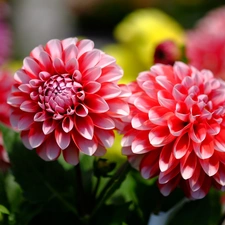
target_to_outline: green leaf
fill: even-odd
[[[8,198],[8,202],[10,206],[10,211],[12,212],[16,212],[20,208],[20,204],[21,204],[23,200],[22,191],[20,186],[15,180],[14,176],[10,173],[9,172],[5,178],[5,190]]]
[[[51,162],[47,162],[43,160],[36,155],[35,150],[31,151],[27,150],[22,144],[21,142],[16,142],[13,147],[13,151],[9,153],[10,160],[12,165],[12,170],[16,180],[22,188],[23,192],[25,198],[34,203],[39,202],[46,201],[54,196],[56,196],[62,193],[67,193],[70,186],[69,180],[67,177],[66,171],[63,168],[57,161]]]
[[[19,133],[16,132],[10,128],[0,123],[0,130],[1,130],[3,135],[4,147],[6,148],[7,152],[8,152],[12,151],[14,143],[18,141],[19,141]]]
[[[0,206],[0,213],[7,214],[9,215],[11,213],[9,211],[5,206],[1,205]]]
[[[66,225],[80,224],[78,219],[74,216],[72,212],[68,212],[66,208],[56,199],[52,199],[47,202],[42,204],[39,204],[41,203],[36,204],[26,201],[21,205],[21,209],[20,210],[16,215],[16,225],[32,225],[36,224],[49,225],[49,224],[60,225],[64,224],[66,218]]]
[[[0,204],[6,205],[8,208],[8,201],[6,192],[5,187],[5,179],[4,175],[0,172]]]

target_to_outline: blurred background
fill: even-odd
[[[36,46],[40,44],[45,44],[49,39],[58,38],[60,39],[72,36],[77,36],[89,38],[95,41],[95,45],[100,48],[106,44],[115,42],[113,32],[117,24],[130,13],[136,9],[153,7],[160,9],[172,17],[185,29],[191,28],[199,18],[205,15],[207,11],[211,10],[224,4],[224,0],[140,0],[37,0],[0,0],[0,19],[9,25],[7,35],[11,36],[11,41],[8,40],[0,49],[0,54],[6,46],[11,46],[9,50],[11,59],[19,60],[26,56]],[[0,41],[2,42],[2,36],[5,30],[0,28]]]

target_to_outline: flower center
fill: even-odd
[[[39,96],[41,101],[41,105],[44,106],[44,109],[51,113],[64,115],[62,114],[70,114],[74,112],[74,107],[80,102],[84,100],[85,94],[83,90],[82,85],[74,80],[71,75],[67,74],[63,74],[61,75],[56,75],[52,76],[46,81],[44,83],[40,88],[39,86]]]

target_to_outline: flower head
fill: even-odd
[[[178,186],[182,188],[187,196],[194,199],[202,198],[207,194],[211,186],[220,189],[225,189],[225,116],[225,82],[221,80],[217,80],[210,71],[206,70],[199,71],[195,68],[187,65],[181,62],[176,62],[173,66],[157,64],[148,71],[140,73],[136,82],[131,84],[133,93],[129,99],[131,113],[130,114],[130,123],[121,132],[125,133],[122,140],[123,154],[127,155],[129,160],[133,166],[140,170],[143,177],[147,179],[158,176],[158,183],[162,194],[167,195]]]
[[[99,50],[94,48],[94,43],[90,40],[86,39],[80,40],[76,38],[69,38],[61,41],[56,39],[50,41],[44,46],[38,46],[31,51],[30,56],[25,58],[21,69],[15,73],[14,77],[16,82],[8,102],[12,107],[11,122],[14,127],[21,131],[21,137],[26,147],[30,149],[36,148],[37,154],[45,160],[53,160],[57,159],[62,151],[65,160],[71,164],[77,164],[79,160],[79,153],[100,156],[104,154],[107,148],[112,146],[114,139],[115,120],[129,114],[129,108],[126,102],[122,100],[122,96],[126,94],[126,88],[122,85],[117,85],[118,80],[122,77],[122,69],[115,63],[115,59]]]
[[[186,52],[189,63],[199,69],[203,69],[203,68],[211,70],[215,76],[225,79],[225,63],[224,59],[225,49],[225,32],[224,28],[225,26],[225,7],[220,7],[209,12],[206,16],[199,20],[195,28],[187,32],[186,37],[187,42],[186,45]]]

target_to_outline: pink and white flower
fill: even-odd
[[[224,58],[225,52],[225,29],[224,31],[225,23],[225,6],[218,8],[214,9],[207,14],[206,16],[199,20],[194,29],[187,31],[186,36],[186,53],[189,63],[199,69],[208,69],[212,71],[215,76],[225,79],[225,62]]]
[[[124,85],[118,85],[117,83],[123,74],[122,70],[115,62],[114,58],[95,48],[93,42],[87,39],[79,40],[76,38],[70,38],[59,41],[58,39],[50,40],[45,46],[39,46],[33,49],[28,57],[24,59],[22,68],[16,72],[14,76],[16,83],[13,88],[11,95],[7,102],[12,106],[11,122],[14,127],[21,131],[21,137],[23,142],[28,149],[35,149],[39,156],[45,160],[56,160],[62,152],[65,160],[69,163],[75,165],[79,162],[79,153],[83,153],[89,155],[101,156],[106,153],[106,148],[111,147],[114,141],[114,137],[115,121],[120,118],[129,114],[129,109],[128,104],[121,98],[129,94]]]
[[[133,93],[129,100],[131,113],[130,114],[130,123],[121,131],[124,135],[122,142],[122,147],[123,154],[127,155],[130,162],[133,166],[140,170],[143,177],[147,179],[158,176],[158,185],[163,195],[167,196],[178,186],[183,189],[188,198],[195,199],[203,198],[208,192],[211,186],[221,190],[225,189],[225,82],[215,78],[209,70],[204,70],[200,71],[193,67],[177,61],[173,66],[157,64],[148,71],[143,72],[139,74],[137,81],[131,84],[131,88]]]

